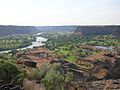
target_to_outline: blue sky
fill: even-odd
[[[106,24],[104,25],[116,24],[120,24],[120,0],[0,0],[0,24],[4,25],[42,25],[40,26],[45,25],[99,25]]]

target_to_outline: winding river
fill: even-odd
[[[38,34],[36,34],[36,40],[37,41],[32,42],[32,45],[22,48],[16,49],[17,50],[32,49],[33,47],[37,47],[45,45],[46,44],[42,43],[48,40],[42,37],[38,36],[37,35],[41,35],[40,34],[39,32]],[[13,50],[8,50],[4,51],[0,51],[0,53],[8,53],[12,51]]]
[[[22,48],[16,49],[17,50],[31,49],[34,47],[37,47],[45,45],[43,42],[47,41],[47,39],[39,36],[41,33],[37,33],[39,34],[36,34],[36,41],[32,42],[32,45]],[[112,50],[112,47],[99,46],[95,46],[96,48],[107,49]],[[8,50],[4,51],[0,51],[0,53],[8,53],[12,51],[13,50]]]

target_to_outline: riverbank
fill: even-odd
[[[39,34],[36,34],[36,39],[34,42],[30,42],[33,43],[31,45],[20,48],[15,49],[13,50],[18,50],[31,49],[35,47],[37,47],[45,45],[43,42],[47,41],[47,39],[39,36],[37,36]],[[8,50],[0,51],[0,53],[8,53],[12,51],[12,49]]]

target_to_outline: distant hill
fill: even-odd
[[[17,34],[29,34],[34,33],[38,30],[33,26],[19,26],[5,25],[1,25],[0,28],[0,36],[12,35]]]
[[[51,31],[66,31],[64,32],[70,31],[74,31],[76,28],[76,26],[37,26],[36,28],[40,31],[44,32],[48,31],[46,32]]]
[[[17,26],[13,25],[15,26],[11,25],[0,25],[0,36],[12,35],[17,34],[29,34],[43,32],[47,32],[51,31],[49,32],[58,31],[63,31],[67,32],[68,31],[73,31],[77,28],[74,26]]]
[[[83,36],[98,35],[105,35],[109,34],[120,35],[120,26],[20,26],[4,25],[0,25],[0,36],[12,35],[17,34],[30,34],[42,32],[49,32],[60,31],[64,31],[66,32],[70,31],[75,33],[76,34],[85,35]]]
[[[109,34],[120,35],[120,26],[77,26],[77,27],[74,32],[75,33],[79,33],[85,36],[96,35],[108,35]]]

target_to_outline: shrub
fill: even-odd
[[[51,72],[50,70],[42,81],[44,84],[47,90],[62,90],[62,88],[64,84],[64,76],[59,73],[61,72],[51,70]]]
[[[23,81],[25,77],[26,76],[24,72],[13,63],[12,63],[8,61],[1,61],[0,66],[0,80],[2,80],[4,82],[16,84],[22,84]]]

